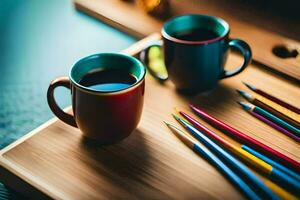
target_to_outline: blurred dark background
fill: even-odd
[[[232,0],[228,1],[222,0],[217,0],[222,3],[222,7],[230,12],[238,18],[248,23],[254,24],[261,27],[265,29],[299,41],[300,39],[300,0]],[[240,12],[234,11],[239,7]]]
[[[188,0],[184,2],[188,2],[191,4],[190,9],[196,12],[198,8],[206,8],[217,12],[213,12],[218,14],[218,10],[223,15],[229,16],[238,20],[260,27],[267,30],[300,41],[300,0]],[[176,8],[172,7],[172,9],[182,10],[184,8]],[[180,0],[170,0],[172,6],[172,2],[176,2]]]

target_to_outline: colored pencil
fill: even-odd
[[[279,199],[277,195],[273,193],[273,191],[269,189],[266,185],[243,164],[211,140],[207,137],[201,132],[196,129],[190,124],[178,117],[174,115],[173,115],[178,122],[184,127],[188,130],[188,132],[192,135],[217,156],[226,164],[230,166],[230,168],[243,177],[244,179],[250,186],[253,190],[260,194],[263,199]]]
[[[238,93],[247,100],[253,104],[269,112],[274,115],[290,124],[295,127],[298,128],[300,127],[300,115],[283,107],[282,106],[271,101],[259,95],[253,95],[244,91],[238,90],[237,91]]]
[[[195,128],[210,138],[214,140],[227,149],[245,161],[252,166],[257,169],[264,175],[275,183],[281,186],[287,190],[293,193],[300,195],[300,184],[298,184],[297,180],[284,173],[280,170],[276,168],[257,157],[246,151],[240,146],[233,145],[233,144],[226,140],[209,129],[184,112],[180,111],[179,113]]]
[[[264,91],[253,86],[249,84],[243,82],[244,85],[248,87],[248,88],[256,93],[261,95],[273,101],[282,106],[299,114],[300,114],[300,109],[274,96],[265,92]]]
[[[243,180],[226,165],[214,154],[201,144],[194,139],[187,135],[182,131],[174,126],[170,124],[165,122],[167,126],[173,133],[175,135],[185,144],[195,152],[206,159],[207,160],[231,181],[234,186],[238,187],[239,190],[242,191],[245,196],[249,199],[261,199]]]
[[[297,142],[300,142],[300,137],[299,137],[295,135],[289,131],[285,129],[271,121],[257,113],[253,112],[249,112],[251,115],[262,121],[275,129],[291,138]]]
[[[263,109],[258,106],[256,106],[252,104],[244,102],[238,102],[244,110],[245,110],[249,112],[253,112],[258,114],[268,119],[274,123],[275,123],[285,129],[286,129],[294,134],[299,137],[300,137],[300,130],[281,119],[272,114],[267,111]]]
[[[263,179],[264,183],[273,191],[283,200],[298,200],[300,199],[295,196],[291,194],[276,184],[271,181],[267,179]]]
[[[280,164],[267,157],[251,148],[245,145],[240,146],[245,150],[247,151],[258,158],[266,162],[274,167],[278,168],[279,169],[290,176],[297,180],[300,184],[300,175],[292,171]]]
[[[223,138],[232,144],[232,145],[240,147],[258,158],[259,158],[269,164],[273,166],[271,167],[275,167],[281,170],[282,171],[295,179],[300,182],[300,175],[275,161],[260,153],[256,151],[248,146],[244,144],[238,143],[238,142],[233,140],[230,138],[227,137],[229,136],[224,135]],[[182,120],[186,120],[186,122],[191,124],[195,126],[197,129],[197,125],[194,123],[192,123],[193,121],[198,122],[201,126],[200,122],[193,118],[189,115],[181,111],[180,113],[179,111],[176,113],[186,118],[182,118]],[[187,120],[190,118],[192,120]],[[201,125],[204,127],[206,126]]]
[[[215,127],[224,131],[231,136],[236,138],[253,148],[266,154],[278,162],[298,172],[300,172],[300,163],[279,152],[274,149],[243,133],[223,122],[213,117],[198,107],[194,106],[195,105],[190,105],[191,109],[199,116],[203,119],[207,121],[211,124],[215,126]]]

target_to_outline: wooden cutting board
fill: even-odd
[[[272,69],[274,69],[295,79],[300,80],[300,56],[297,58],[282,58],[278,57],[272,53],[272,49],[278,45],[290,46],[291,49],[297,49],[300,54],[300,43],[299,42],[266,30],[257,26],[247,23],[239,19],[238,16],[248,17],[254,20],[259,19],[254,15],[256,14],[247,12],[247,8],[237,8],[233,9],[235,5],[229,6],[228,5],[235,2],[221,1],[179,0],[170,0],[173,16],[189,13],[198,13],[218,16],[228,21],[231,27],[231,38],[241,38],[249,43],[253,51],[253,59],[258,62]],[[117,0],[74,0],[76,8],[90,15],[122,30],[130,34],[139,38],[145,37],[150,34],[155,32],[159,32],[164,21],[148,15],[139,8],[132,2]],[[287,29],[287,31],[298,27],[299,23],[289,23],[290,25]],[[268,21],[274,23],[270,15]],[[281,22],[286,24],[286,21]]]
[[[300,101],[299,84],[286,80],[275,74],[252,64],[245,72],[232,78],[222,80],[217,88],[212,91],[192,97],[182,96],[176,92],[172,83],[160,84],[148,75],[146,81],[145,103],[141,121],[137,129],[126,139],[115,145],[102,147],[87,143],[82,137],[81,132],[77,129],[67,125],[55,118],[47,122],[40,127],[26,135],[0,152],[0,181],[26,196],[41,199],[53,198],[58,199],[193,199],[241,199],[245,198],[219,172],[204,159],[197,155],[178,140],[166,127],[163,122],[165,120],[180,127],[170,115],[175,107],[188,112],[188,102],[193,102],[201,106],[208,112],[251,136],[300,162],[300,146],[294,141],[257,120],[239,107],[236,102],[240,98],[234,89],[246,89],[240,81],[244,81],[269,91],[273,94],[299,107]],[[159,35],[155,34],[136,44],[123,52],[134,55],[150,43],[158,39]],[[230,55],[227,67],[238,65],[243,61],[239,56]],[[221,135],[223,133],[211,128]]]

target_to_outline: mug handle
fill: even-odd
[[[149,73],[155,78],[159,81],[162,82],[166,81],[168,79],[168,75],[163,75],[158,73],[148,65],[149,60],[148,59],[149,50],[153,47],[155,46],[160,48],[161,50],[162,46],[162,41],[158,41],[158,42],[152,44],[148,46],[148,47],[141,51],[139,56],[140,60],[146,67]]]
[[[224,70],[224,71],[221,76],[221,79],[231,77],[238,74],[244,70],[248,65],[251,62],[252,54],[250,46],[244,41],[239,39],[230,39],[228,43],[230,49],[231,48],[235,48],[241,52],[244,58],[244,60],[243,64],[239,67],[235,69],[230,71]]]
[[[61,120],[66,123],[74,127],[77,127],[77,125],[73,115],[67,113],[62,110],[57,104],[54,97],[54,91],[56,87],[62,86],[66,88],[70,89],[70,81],[68,77],[59,77],[50,82],[47,93],[47,98],[48,104],[53,113]]]

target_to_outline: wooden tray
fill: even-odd
[[[173,13],[173,15],[180,15],[188,13],[199,13],[218,16],[223,18],[228,21],[231,27],[231,37],[244,39],[249,43],[253,51],[253,59],[258,62],[296,79],[300,80],[300,59],[290,58],[286,58],[284,59],[276,56],[272,53],[272,49],[278,45],[290,46],[293,49],[298,49],[300,52],[300,43],[294,40],[287,38],[245,22],[239,19],[238,17],[247,17],[254,20],[258,20],[254,13],[249,13],[246,7],[242,8],[234,6],[227,6],[230,4],[234,4],[234,2],[222,1],[176,0],[170,0]],[[152,33],[161,31],[160,30],[164,21],[150,16],[145,13],[132,2],[116,0],[74,0],[76,8],[90,15],[122,30],[130,34],[139,38],[144,37]],[[289,32],[292,27],[298,28],[298,23],[294,23],[283,21],[289,24],[286,28]],[[283,26],[277,26],[277,29],[281,28],[284,29]],[[265,18],[272,17],[266,15]],[[269,22],[274,20],[269,19]],[[267,24],[265,20],[264,24]]]
[[[207,93],[193,97],[186,97],[177,93],[170,81],[163,85],[148,76],[146,82],[145,104],[141,121],[138,128],[134,131],[130,137],[115,145],[103,147],[99,147],[88,144],[84,141],[79,130],[63,123],[55,118],[49,121],[1,151],[0,156],[0,181],[27,196],[42,199],[46,198],[63,199],[177,199],[242,199],[243,197],[220,173],[205,160],[194,153],[178,140],[163,124],[163,120],[170,122],[179,126],[170,115],[174,107],[190,112],[186,104],[190,101],[202,106],[205,110],[248,134],[296,160],[300,161],[300,149],[298,144],[289,138],[262,123],[244,111],[236,104],[236,100],[240,99],[234,89],[246,89],[240,81],[245,81],[270,91],[274,95],[281,97],[300,107],[299,85],[258,67],[252,64],[245,72],[235,77],[221,81],[216,89]],[[123,52],[133,55],[150,43],[158,39],[160,35],[154,34]],[[238,65],[241,61],[241,57],[230,55],[228,66]]]

